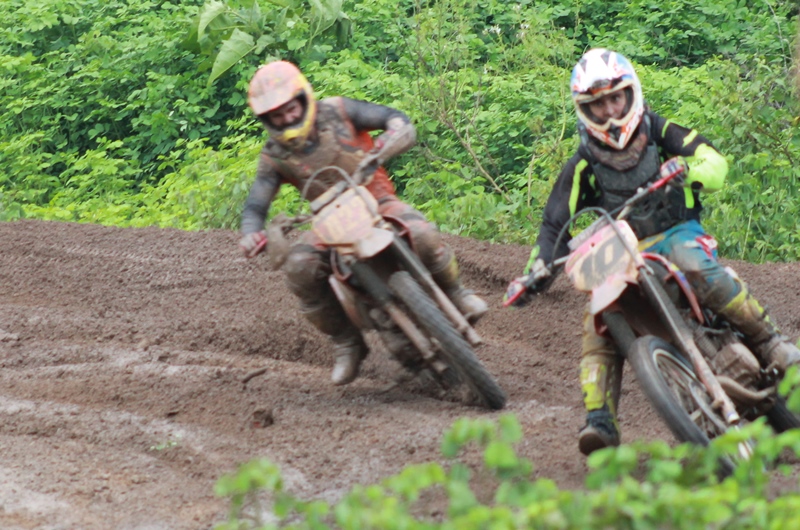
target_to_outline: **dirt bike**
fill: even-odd
[[[631,364],[641,389],[678,440],[704,445],[742,422],[766,415],[770,424],[779,432],[800,426],[800,418],[789,411],[777,392],[780,375],[774,368],[763,365],[745,344],[744,338],[720,316],[700,305],[690,285],[678,267],[661,255],[640,251],[638,238],[626,220],[633,208],[676,176],[671,174],[639,190],[616,210],[608,212],[600,208],[587,208],[573,216],[558,236],[557,248],[572,224],[585,213],[594,212],[601,217],[568,242],[569,254],[547,265],[552,274],[563,268],[576,290],[591,294],[589,310],[594,317],[597,333],[612,337],[618,350]],[[522,284],[511,289],[506,305],[510,305],[526,291],[541,292],[552,283],[552,278],[541,287]],[[748,458],[752,450],[750,443],[741,443],[738,458]],[[731,469],[732,463],[726,460],[722,466]]]
[[[366,160],[351,176],[340,168],[332,166],[322,168],[311,175],[301,194],[304,199],[312,183],[321,173],[334,171],[340,175],[340,179],[310,203],[310,213],[289,217],[279,213],[266,230],[267,252],[271,269],[278,270],[288,257],[289,245],[286,236],[290,230],[310,222],[310,228],[331,251],[332,273],[329,277],[329,283],[350,320],[362,330],[390,331],[404,335],[413,347],[404,349],[406,357],[397,360],[413,373],[428,373],[445,389],[467,386],[470,402],[476,397],[482,405],[490,409],[502,409],[507,396],[477,358],[473,348],[483,343],[482,339],[464,316],[436,283],[417,255],[411,249],[408,230],[400,220],[378,215],[378,202],[364,185],[377,165]]]

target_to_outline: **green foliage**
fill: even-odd
[[[789,55],[788,39],[792,34],[788,20],[797,7],[785,2],[728,0],[665,0],[657,3],[647,0],[584,0],[579,2],[555,1],[556,23],[564,27],[566,32],[578,42],[581,49],[591,47],[610,47],[641,63],[663,66],[696,66],[716,56],[745,62],[756,55],[786,61]]]
[[[231,498],[230,519],[218,529],[274,528],[417,529],[541,528],[545,529],[668,528],[791,528],[800,522],[800,497],[795,492],[768,499],[771,476],[784,470],[771,471],[780,455],[788,450],[800,455],[800,432],[790,431],[776,436],[761,420],[714,440],[709,448],[685,444],[672,448],[664,442],[641,442],[595,452],[589,458],[585,490],[560,490],[550,479],[532,479],[532,463],[518,456],[512,446],[522,438],[522,428],[515,417],[507,414],[495,421],[461,418],[443,435],[442,452],[451,464],[426,463],[407,466],[399,473],[371,486],[356,486],[333,506],[320,501],[299,502],[283,489],[278,468],[265,460],[254,461],[218,481],[217,494]],[[754,457],[739,463],[732,475],[720,481],[715,474],[721,458],[732,456],[743,441],[754,442]],[[417,509],[417,502],[434,492],[445,493],[448,509],[444,519],[427,517]],[[457,460],[458,455],[476,445],[483,453],[483,467],[476,470]],[[494,495],[487,497],[485,490],[480,496],[473,489],[476,483],[493,484]],[[787,379],[787,390],[795,388],[800,379],[796,374]],[[268,523],[263,515],[268,512],[269,498],[273,506]]]
[[[203,6],[198,15],[191,39],[206,52],[218,48],[207,82],[208,86],[251,53],[261,60],[266,49],[266,60],[284,59],[297,62],[307,56],[311,58],[320,58],[333,48],[322,38],[331,36],[339,45],[346,42],[350,29],[349,19],[341,9],[343,0],[312,0],[308,2],[285,0],[268,0],[265,11],[257,0],[240,3],[250,4],[244,7],[236,0],[231,0],[230,4],[217,0],[208,0]]]
[[[447,231],[494,241],[529,243],[535,238],[543,205],[561,167],[576,148],[575,121],[567,84],[573,62],[589,46],[608,45],[630,56],[637,64],[647,100],[656,111],[707,136],[727,156],[731,167],[727,188],[705,199],[708,230],[718,238],[723,256],[754,261],[799,259],[797,187],[800,153],[797,122],[800,109],[790,78],[790,52],[797,24],[791,3],[732,0],[607,1],[461,0],[378,0],[343,3],[339,0],[212,0],[180,3],[82,0],[48,0],[38,3],[9,0],[0,4],[0,56],[0,219],[33,217],[131,225],[155,224],[188,228],[235,227],[263,133],[250,117],[246,102],[247,84],[258,64],[278,57],[300,63],[320,97],[342,95],[392,105],[409,113],[418,128],[419,146],[388,164],[399,193]]]
[[[230,114],[196,78],[196,56],[179,45],[191,5],[180,7],[169,3],[83,0],[45,0],[36,4],[13,0],[0,4],[0,14],[5,22],[0,33],[0,54],[3,58],[0,70],[0,144],[5,146],[0,181],[16,181],[4,198],[5,204],[15,204],[17,213],[26,204],[42,208],[66,195],[79,202],[96,201],[99,195],[115,195],[111,203],[138,190],[142,183],[157,175],[158,157],[171,151],[179,138],[212,138],[212,144],[221,141],[225,120]]]

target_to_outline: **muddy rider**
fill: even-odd
[[[699,221],[701,209],[700,192],[715,192],[722,187],[729,167],[725,159],[697,130],[683,127],[653,112],[644,102],[640,83],[630,62],[620,54],[604,49],[594,49],[586,52],[572,70],[571,91],[577,114],[580,146],[563,168],[546,204],[540,231],[524,273],[533,276],[533,290],[547,282],[550,274],[544,264],[567,254],[566,241],[555,249],[557,235],[571,216],[585,207],[599,206],[612,211],[654,176],[678,172],[679,186],[667,186],[660,191],[660,207],[634,212],[628,220],[647,251],[664,255],[683,270],[702,304],[723,316],[744,334],[752,351],[765,362],[783,370],[800,360],[800,352],[777,329],[744,284],[716,260],[716,241],[703,230]],[[579,448],[585,455],[603,447],[620,444],[616,415],[623,361],[610,341],[597,334],[587,308],[584,315],[580,381],[587,413],[586,424],[579,433]]]
[[[415,143],[415,128],[403,112],[389,107],[343,97],[331,97],[317,101],[310,84],[297,67],[286,61],[275,61],[259,68],[249,84],[249,105],[270,135],[260,154],[256,176],[242,214],[240,247],[248,258],[261,250],[266,239],[263,231],[270,205],[282,183],[288,183],[302,190],[307,180],[315,170],[334,164],[351,174],[366,157],[376,160],[378,166],[389,159],[406,151]],[[292,248],[284,268],[289,288],[300,300],[300,310],[310,323],[332,339],[334,360],[332,382],[338,385],[347,384],[357,377],[360,365],[368,351],[361,332],[349,320],[329,285],[327,279],[331,271],[329,255],[311,232],[306,232]],[[367,188],[378,201],[380,214],[400,219],[409,228],[413,246],[435,280],[465,315],[473,322],[487,311],[486,302],[461,286],[455,256],[438,231],[421,213],[399,200],[384,168],[379,166]],[[314,180],[324,185],[311,187],[306,197],[311,201],[342,177],[331,172]],[[395,354],[408,344],[398,337],[383,336],[385,344]],[[383,131],[374,141],[369,131]]]

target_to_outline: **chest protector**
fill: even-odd
[[[336,166],[351,174],[365,155],[374,145],[371,137],[367,131],[358,132],[345,114],[342,106],[338,101],[325,99],[319,102],[315,125],[316,137],[315,141],[307,141],[305,146],[297,151],[291,151],[276,142],[270,141],[264,149],[284,181],[293,185],[302,192],[312,174],[317,170],[326,166]],[[308,187],[306,199],[312,201],[334,184],[344,178],[336,170],[325,170],[315,177],[313,181]],[[394,194],[394,188],[384,168],[379,168],[367,188],[378,199]]]
[[[661,160],[657,145],[650,139],[638,162],[631,169],[619,170],[598,161],[592,156],[588,156],[600,193],[599,206],[608,211],[618,208],[640,188],[644,187],[658,179]],[[627,220],[639,240],[662,232],[687,219],[686,201],[683,189],[669,186],[664,186],[636,205]],[[650,122],[647,118],[643,123],[649,128]],[[584,149],[585,153],[590,153],[589,149]]]

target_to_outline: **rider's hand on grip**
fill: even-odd
[[[521,307],[530,302],[534,294],[535,294],[544,287],[551,275],[550,268],[549,270],[541,258],[536,259],[530,273],[517,278],[510,283],[505,294],[503,304],[504,307],[512,306],[517,307]]]
[[[268,240],[264,231],[260,231],[248,234],[247,234],[240,239],[239,246],[242,250],[246,258],[251,258],[263,251],[266,247]]]
[[[686,180],[688,169],[688,165],[683,157],[679,156],[666,160],[660,167],[660,177],[670,179],[668,184],[673,187],[684,187],[688,185]]]
[[[524,275],[513,280],[509,285],[503,299],[503,306],[507,307],[511,306],[516,307],[521,307],[527,304],[531,299],[531,294],[529,291],[531,279],[531,275]]]

